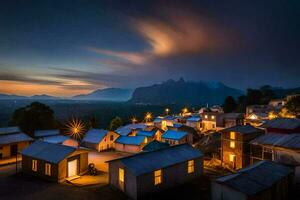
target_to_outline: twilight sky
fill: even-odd
[[[247,1],[236,0],[216,1],[207,0],[189,1],[127,1],[123,0],[105,1],[38,0],[34,1],[26,0],[7,0],[0,3],[0,93],[25,95],[42,94],[61,96],[67,96],[89,92],[96,89],[110,87],[120,87],[133,88],[160,82],[171,78],[176,79],[182,77],[187,80],[219,81],[229,86],[241,89],[269,84],[274,86],[289,87],[300,86],[300,38],[300,1],[255,0]]]

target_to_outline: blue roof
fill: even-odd
[[[169,144],[164,142],[156,141],[158,140],[154,140],[144,146],[143,149],[143,151],[153,151],[163,148],[169,147]]]
[[[115,142],[116,143],[123,144],[134,145],[138,146],[142,143],[144,142],[146,137],[142,136],[120,136],[120,138],[119,136]]]
[[[21,132],[19,128],[20,127],[4,127],[0,128],[0,135],[4,134],[8,134]]]
[[[90,129],[85,135],[82,141],[85,142],[93,143],[95,144],[100,143],[107,134],[108,132],[107,130],[99,129]]]
[[[231,127],[221,130],[224,131],[231,131],[238,132],[242,134],[248,134],[253,133],[260,132],[263,130],[253,127],[255,126],[247,125],[238,125]]]
[[[265,161],[260,161],[252,165],[242,169],[233,174],[222,177],[217,179],[216,182],[230,187],[243,193],[251,196],[269,188],[283,178],[292,173],[294,173],[292,169],[286,166],[278,164],[274,162],[263,160]]]
[[[58,163],[76,150],[77,149],[73,147],[50,143],[37,140],[28,147],[24,149],[23,148],[22,155],[24,155],[29,156],[37,159],[44,160],[51,163]]]
[[[173,120],[177,119],[177,117],[173,116],[166,116],[162,119],[167,120]]]
[[[176,123],[177,124],[173,124],[174,129],[175,128],[179,128],[183,126],[182,124]]]
[[[59,135],[60,133],[61,132],[57,129],[52,129],[54,130],[37,130],[34,132],[34,136],[37,137],[43,137],[48,136]]]
[[[153,122],[156,123],[158,123],[162,121],[163,117],[156,117]]]
[[[58,143],[62,143],[66,140],[71,138],[69,136],[59,135],[55,135],[53,136],[48,136],[41,139],[46,142],[60,144]]]
[[[139,130],[136,135],[139,136],[153,137],[155,135],[156,131],[155,130],[149,131],[143,130]]]
[[[184,137],[188,134],[187,132],[172,130],[167,130],[162,136],[163,139],[166,139],[179,140]]]
[[[155,170],[165,168],[175,164],[177,164],[203,156],[202,152],[193,148],[193,147],[188,144],[184,144],[180,145],[177,145],[170,147],[165,148],[154,151],[145,152],[136,154],[135,155],[110,161],[107,162],[112,162],[118,160],[134,175],[137,176],[155,171]]]
[[[33,141],[33,138],[29,137],[27,134],[23,133],[12,133],[14,134],[0,135],[0,143],[1,145],[6,144],[21,142],[28,141]]]
[[[120,127],[114,131],[120,135],[125,136],[126,136],[130,134],[132,130],[140,129],[144,129],[146,126],[146,125],[142,123],[137,123],[139,124],[130,124]]]
[[[193,122],[197,122],[201,121],[201,117],[199,116],[194,116],[187,118],[187,121]]]

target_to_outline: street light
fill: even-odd
[[[80,139],[82,134],[83,134],[84,130],[84,124],[80,119],[74,118],[72,120],[67,123],[68,133],[70,135],[76,139]]]
[[[152,113],[151,112],[147,112],[145,116],[145,120],[146,122],[150,121],[152,117]]]
[[[165,109],[166,115],[170,114],[169,113],[170,109],[168,108]]]
[[[138,120],[134,117],[133,118],[132,116],[131,121],[134,125],[137,121]]]

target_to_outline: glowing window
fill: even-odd
[[[51,164],[47,163],[45,165],[45,174],[49,176],[51,176]]]
[[[193,173],[194,171],[194,160],[190,160],[189,162],[188,160],[188,173]]]
[[[211,118],[214,119],[215,119],[215,116],[212,115]]]
[[[124,182],[124,169],[120,168],[119,169],[119,180],[120,182]]]
[[[144,143],[148,143],[148,140],[146,136],[144,142]]]
[[[32,169],[33,171],[37,171],[37,160],[32,160]]]
[[[208,117],[208,115],[205,115],[206,120]]]
[[[236,139],[236,137],[235,132],[230,132],[230,139]]]
[[[231,154],[229,156],[229,160],[230,162],[234,162],[235,160],[235,155]]]
[[[230,141],[230,146],[231,148],[235,148],[235,142],[234,141]]]
[[[154,171],[154,185],[157,185],[162,183],[162,170],[158,170]]]

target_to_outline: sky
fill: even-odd
[[[300,87],[299,51],[300,41],[300,2],[296,0],[284,1],[270,0],[258,1],[254,0],[250,1],[231,0],[223,1],[200,0],[194,1],[157,1],[153,0],[137,1],[116,0],[112,1],[68,0],[63,1],[49,0],[37,1],[25,0],[8,0],[0,2],[0,93],[24,95],[46,94],[57,96],[69,96],[88,93],[97,89],[113,87],[132,88],[149,85],[172,79],[178,79],[182,77],[186,80],[195,81],[206,81],[221,82],[231,87],[242,89],[261,86],[267,84],[277,87]]]

